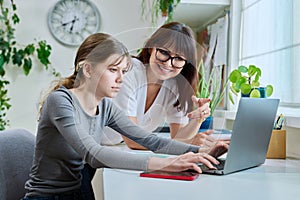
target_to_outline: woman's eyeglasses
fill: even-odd
[[[161,62],[166,62],[170,59],[171,59],[171,63],[173,68],[178,69],[182,69],[187,62],[186,60],[178,56],[173,57],[171,56],[170,55],[168,51],[158,48],[156,48],[156,59],[160,61]]]

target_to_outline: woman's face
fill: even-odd
[[[178,75],[181,71],[186,62],[186,58],[182,55],[179,55],[175,53],[173,53],[172,49],[160,48],[152,48],[149,62],[151,73],[154,76],[159,80],[166,80],[170,78],[172,78]]]
[[[105,63],[98,63],[94,68],[94,72],[91,78],[92,80],[92,85],[93,83],[96,88],[95,94],[97,99],[102,99],[103,97],[107,97],[112,98],[116,96],[120,89],[123,82],[123,78],[124,74],[128,71],[129,66],[128,59],[127,57],[122,58],[122,60],[114,64],[110,64],[112,59],[113,60],[117,60],[120,55],[114,55],[110,57],[109,57]]]

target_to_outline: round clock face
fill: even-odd
[[[86,37],[94,33],[98,32],[100,25],[100,14],[96,6],[91,2],[87,0],[59,0],[50,11],[48,15],[48,25],[51,33],[57,40],[63,44],[71,46],[77,46],[81,44]]]

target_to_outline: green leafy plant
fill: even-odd
[[[156,24],[158,18],[160,13],[163,17],[167,17],[166,23],[171,22],[173,19],[174,8],[180,3],[180,0],[153,0],[152,2],[149,0],[142,0],[142,5],[141,3],[142,11],[142,16],[146,16],[150,11],[151,15],[151,20],[152,24]],[[151,4],[150,6],[147,6],[147,2]],[[149,12],[146,13],[147,7]]]
[[[207,74],[204,68],[203,60],[201,60],[198,66],[199,79],[196,90],[196,96],[199,98],[210,98],[210,104],[211,114],[212,116],[214,112],[224,98],[224,97],[229,80],[227,79],[223,81],[222,80],[222,70],[217,70],[217,67],[212,67],[211,71],[208,73],[208,77],[204,76]]]
[[[261,92],[261,91],[265,92],[265,96],[268,97],[272,95],[273,91],[273,86],[269,84],[264,87],[260,87],[260,82],[259,80],[262,74],[262,72],[260,68],[254,65],[250,65],[247,67],[242,65],[237,68],[231,72],[229,76],[229,79],[231,83],[230,87],[230,91],[229,96],[230,100],[234,105],[234,102],[232,94],[236,95],[237,96],[240,92],[242,96],[245,96],[253,98],[258,98],[262,97]]]
[[[0,130],[4,130],[9,124],[9,121],[6,117],[6,112],[11,108],[10,99],[7,94],[8,93],[7,86],[10,82],[6,78],[6,67],[17,67],[22,68],[25,75],[28,76],[32,68],[32,58],[37,57],[41,64],[48,70],[50,64],[49,57],[51,53],[51,46],[43,40],[37,42],[37,44],[32,43],[25,45],[20,45],[17,41],[15,37],[15,26],[21,21],[16,12],[17,8],[13,0],[9,1],[11,2],[10,7],[5,6],[4,0],[0,0],[0,7],[1,11],[0,20],[0,75],[1,78],[0,83]],[[56,72],[54,68],[52,68],[52,74],[59,77],[59,73]]]

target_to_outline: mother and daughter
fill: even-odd
[[[194,92],[193,87],[197,78],[195,66],[196,62],[194,41],[189,28],[180,23],[172,23],[160,28],[147,42],[145,47],[136,59],[132,59],[124,45],[108,34],[98,33],[91,35],[83,41],[76,54],[73,74],[56,82],[42,102],[37,133],[34,158],[29,180],[24,184],[27,192],[23,200],[82,199],[94,199],[88,177],[90,170],[104,167],[147,171],[156,170],[171,171],[175,172],[191,169],[201,173],[201,169],[194,163],[202,163],[213,169],[213,164],[219,164],[215,158],[227,151],[228,145],[222,142],[215,142],[209,149],[191,144],[191,139],[200,125],[202,120],[210,115],[210,110],[207,103],[210,100],[192,97]],[[105,127],[109,127],[123,136],[126,143],[133,143],[156,153],[162,153],[176,155],[168,158],[162,158],[149,155],[141,155],[125,152],[100,143]],[[185,143],[171,139],[160,137],[146,130],[148,128],[138,126],[140,122],[144,122],[142,113],[149,113],[150,122],[156,110],[151,108],[156,104],[160,105],[160,115],[166,119],[170,125],[172,139],[181,138]],[[126,95],[124,108],[114,104],[111,98],[122,98],[121,95]],[[132,80],[134,76],[133,83],[127,83],[127,79]]]

